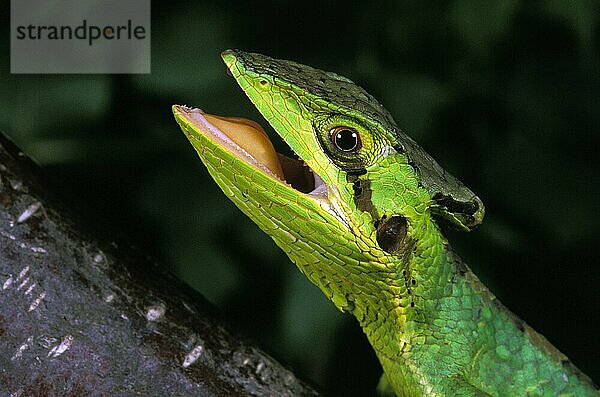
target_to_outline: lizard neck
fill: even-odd
[[[459,278],[463,279],[468,270],[452,252],[447,241],[433,222],[426,222],[413,232],[411,250],[408,254],[392,258],[391,262],[395,267],[394,280],[368,302],[363,303],[369,308],[365,309],[357,305],[360,313],[354,313],[388,374],[388,367],[405,366],[406,360],[415,346],[421,343],[438,318],[443,317],[443,311],[449,308],[443,302],[454,295],[453,287]],[[369,316],[362,315],[365,311],[375,313]]]
[[[407,395],[446,395],[460,394],[462,389],[451,389],[455,384],[486,391],[491,395],[524,395],[531,391],[534,395],[569,393],[576,395],[589,395],[592,389],[590,380],[550,343],[502,305],[452,250],[434,222],[428,222],[418,234],[411,255],[397,261],[396,283],[386,289],[388,291],[372,309],[380,314],[371,321],[359,320],[383,367],[389,381],[399,390],[408,390]]]

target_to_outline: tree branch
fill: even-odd
[[[215,320],[214,309],[195,291],[162,270],[142,253],[129,247],[104,244],[87,237],[80,226],[70,220],[45,188],[38,168],[6,138],[0,135],[0,395],[19,396],[44,395],[91,395],[106,396],[129,395],[181,395],[224,396],[251,395],[318,395],[315,391],[297,379],[295,375],[258,349],[234,337]]]

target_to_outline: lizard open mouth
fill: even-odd
[[[207,114],[200,109],[176,106],[182,116],[211,139],[250,165],[275,179],[287,184],[299,192],[315,196],[326,194],[326,188],[321,178],[306,165],[302,160],[296,159],[277,153],[268,135],[257,122],[247,119],[236,117],[225,117]]]

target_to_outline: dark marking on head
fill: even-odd
[[[447,221],[450,225],[461,230],[471,230],[478,226],[484,213],[484,208],[482,202],[474,195],[468,198],[456,198],[449,194],[443,194],[438,192],[431,197],[436,204],[431,207],[432,213],[440,219]]]
[[[357,175],[347,174],[346,178],[348,183],[352,183],[353,195],[356,206],[360,211],[367,212],[375,219],[378,217],[377,211],[372,202],[372,191],[370,187],[370,180],[366,179],[362,179]]]
[[[473,201],[466,201],[468,202],[454,200],[451,196],[445,195],[440,194],[442,193],[438,193],[432,197],[439,205],[445,207],[449,211],[455,213],[460,213],[471,216],[475,214],[479,209],[477,202]]]
[[[406,149],[405,148],[401,143],[398,143],[394,145],[393,148],[397,153],[404,153]]]
[[[363,168],[358,168],[360,169],[351,169],[346,171],[349,176],[358,176],[363,175],[367,173],[367,170]]]
[[[412,167],[415,173],[419,173],[419,168],[416,163],[409,159],[408,161],[408,165]],[[421,183],[420,180],[419,183]]]
[[[361,183],[360,179],[356,179],[353,183],[354,197],[359,196],[362,194],[362,190]]]

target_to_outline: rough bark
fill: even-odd
[[[65,215],[45,188],[38,168],[0,133],[0,396],[56,395],[61,396],[126,396],[133,395],[156,396],[318,395],[315,391],[298,380],[295,375],[257,348],[232,335],[215,318],[214,310],[200,295],[170,275],[142,254],[128,247],[104,244],[86,236],[79,226]]]

